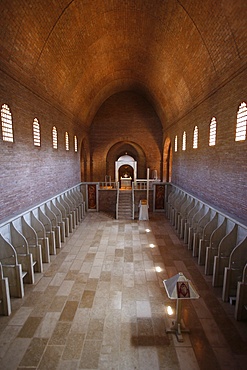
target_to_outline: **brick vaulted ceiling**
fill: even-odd
[[[89,127],[95,114],[103,102],[114,93],[125,90],[133,90],[141,93],[152,103],[165,127],[186,113],[247,64],[247,0],[80,0],[0,0],[0,68],[32,90],[55,103],[74,116],[85,128]]]

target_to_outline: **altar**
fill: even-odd
[[[130,177],[121,177],[121,188],[131,188],[132,184],[132,178]]]

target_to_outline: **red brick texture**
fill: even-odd
[[[157,115],[149,102],[140,95],[133,92],[123,92],[111,96],[102,106],[99,110],[93,121],[90,132],[91,157],[93,162],[93,176],[92,181],[104,181],[106,175],[110,175],[113,182],[115,178],[115,162],[119,157],[127,152],[130,155],[138,162],[137,173],[139,178],[147,178],[147,168],[154,169],[158,170],[158,176],[160,176],[161,157],[162,149],[162,127]]]
[[[240,103],[247,100],[247,0],[224,1],[124,0],[66,1],[32,0],[26,1],[0,1],[0,104],[9,104],[13,116],[14,144],[9,144],[0,140],[0,221],[82,181],[104,181],[105,175],[115,178],[114,164],[118,157],[126,152],[138,161],[138,178],[146,178],[146,168],[156,169],[161,180],[171,179],[176,184],[247,224],[247,196],[246,142],[234,142],[234,136],[237,110]],[[208,147],[208,126],[213,115],[217,120],[217,141],[215,147]],[[32,137],[32,123],[35,116],[39,120],[41,131],[41,148],[34,147]],[[51,133],[54,124],[58,130],[58,151],[52,149]],[[199,149],[192,149],[192,137],[195,124],[199,129]],[[181,151],[181,140],[183,131],[187,131],[187,151]],[[69,132],[70,150],[65,152],[64,137],[65,131]],[[73,151],[73,135],[78,135],[78,154]],[[174,152],[174,135],[178,135],[178,153]]]
[[[72,118],[63,114],[51,105],[10,78],[1,73],[0,100],[0,104],[8,104],[11,110],[13,123],[14,143],[5,142],[0,137],[0,220],[9,217],[45,200],[54,195],[80,182],[80,156],[79,151],[75,154],[74,149],[73,135],[77,135],[80,143],[81,139],[81,131]],[[33,140],[32,124],[35,117],[39,120],[41,132],[41,147],[34,147]],[[58,150],[52,149],[52,127],[55,125],[58,131]],[[67,130],[69,134],[70,151],[65,151],[65,133]]]
[[[172,181],[179,186],[203,200],[220,209],[247,224],[247,140],[243,141],[235,142],[235,133],[237,112],[240,104],[243,101],[247,102],[247,73],[245,70],[216,92],[176,123],[172,125],[164,133],[171,138],[173,150],[173,158]],[[217,123],[217,127],[216,146],[209,147],[209,125],[212,117],[216,117]],[[199,142],[198,149],[192,149],[193,135],[193,129],[197,124],[199,131]],[[183,131],[187,132],[187,147],[186,151],[182,151],[182,139]],[[174,153],[174,141],[175,135],[178,135],[178,152]]]

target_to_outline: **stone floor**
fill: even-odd
[[[87,214],[84,220],[51,259],[51,264],[44,264],[44,274],[35,274],[36,280],[34,285],[25,285],[25,297],[21,299],[11,299],[13,313],[8,317],[0,317],[0,370],[29,369],[61,370],[76,369],[128,369],[153,370],[157,369],[174,370],[180,369],[187,370],[205,369],[210,370],[237,370],[246,369],[247,359],[247,322],[238,322],[234,320],[234,306],[221,301],[221,289],[214,289],[211,284],[212,277],[204,275],[203,268],[198,266],[195,259],[179,239],[163,214],[150,214],[150,221],[117,221],[104,214],[91,212]],[[168,299],[162,281],[182,271],[194,284],[201,298],[182,302],[182,316],[185,324],[191,331],[183,335],[184,342],[178,342],[175,334],[165,333],[172,323],[164,308],[169,304],[175,309],[175,301]]]

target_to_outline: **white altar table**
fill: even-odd
[[[132,178],[131,177],[129,178],[121,177],[121,188],[127,188],[131,187],[132,182]]]

